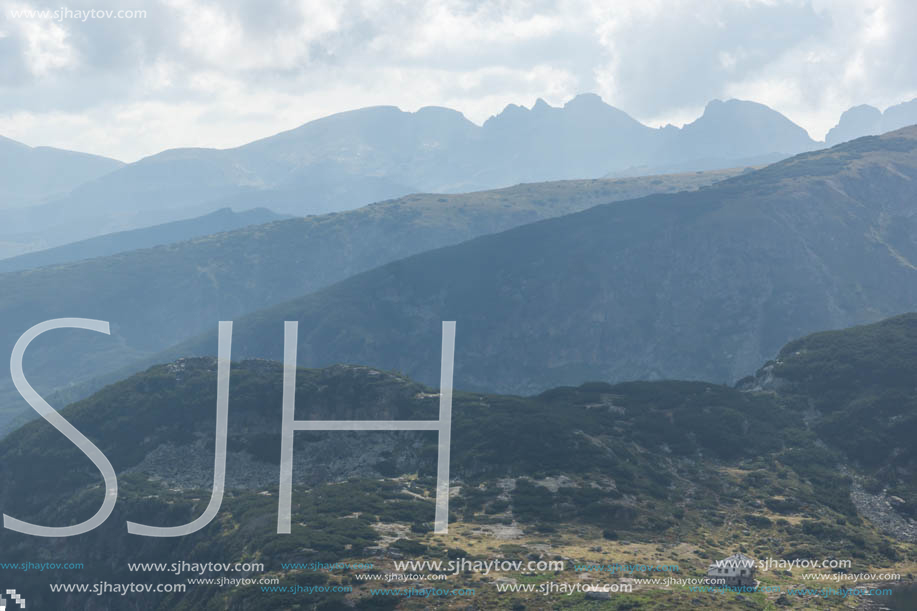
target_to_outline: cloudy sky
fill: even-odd
[[[109,155],[128,161],[174,146],[234,146],[342,110],[387,103],[410,111],[428,105],[450,106],[478,124],[510,103],[531,106],[538,97],[558,106],[579,92],[596,92],[607,102],[652,125],[693,121],[710,99],[734,97],[762,102],[782,112],[820,140],[845,108],[864,102],[883,108],[917,96],[917,3],[913,0],[485,0],[469,1],[307,0],[206,2],[198,0],[0,0],[0,134],[34,145],[50,145]],[[146,11],[143,19],[54,19],[27,16],[26,11],[64,7],[72,10]]]

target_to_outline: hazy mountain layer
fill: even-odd
[[[456,380],[461,387],[527,393],[587,379],[611,380],[677,378],[735,381],[773,355],[789,339],[813,331],[871,321],[915,308],[917,295],[917,131],[914,127],[802,155],[694,192],[651,196],[532,224],[388,264],[324,290],[237,320],[240,355],[279,359],[283,320],[300,320],[300,363],[309,367],[355,361],[399,370],[428,383],[438,380],[439,320],[458,321]],[[213,341],[206,339],[180,346],[166,355],[215,354]]]
[[[80,184],[96,179],[117,169],[125,164],[113,159],[87,154],[46,147],[31,147],[0,136],[0,210],[33,202],[41,199],[64,194]]]
[[[26,371],[34,385],[46,392],[108,373],[130,362],[215,327],[219,319],[230,319],[319,289],[391,260],[545,218],[582,210],[598,204],[654,193],[696,188],[744,171],[733,171],[613,180],[578,181],[532,184],[501,190],[458,195],[415,195],[343,213],[288,220],[164,246],[75,263],[0,275],[0,351],[9,354],[16,340],[31,326],[56,317],[82,317],[106,320],[112,323],[112,338],[81,332],[59,331],[37,339],[26,356]],[[10,421],[32,413],[12,387],[7,371],[0,369],[0,433],[9,430]]]
[[[255,209],[237,213],[225,208],[198,218],[129,231],[106,235],[54,248],[0,260],[0,273],[72,262],[111,255],[123,252],[183,241],[211,234],[224,232],[251,225],[263,224],[283,217],[266,209]]]
[[[826,144],[833,145],[864,136],[879,134],[912,125],[917,124],[917,98],[888,108],[883,112],[871,105],[861,105],[853,107],[843,113],[838,124],[826,134]]]
[[[39,234],[44,248],[107,233],[196,216],[226,205],[240,210],[259,206],[298,216],[348,209],[413,192],[465,192],[547,180],[598,178],[616,170],[645,175],[647,168],[666,167],[680,171],[723,168],[768,161],[818,147],[805,131],[777,112],[757,103],[734,100],[710,102],[702,117],[683,128],[651,129],[592,94],[583,94],[556,109],[539,100],[530,110],[513,104],[478,127],[459,112],[431,106],[411,113],[392,107],[373,107],[336,114],[234,149],[220,150],[199,148],[169,150],[133,163],[100,179],[87,182],[63,198],[18,214],[0,213],[0,224],[6,234]]]

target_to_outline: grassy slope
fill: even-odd
[[[321,435],[297,434],[296,454],[313,461],[296,467],[293,535],[274,534],[281,367],[266,361],[243,362],[234,367],[230,411],[230,479],[242,451],[268,466],[263,481],[230,489],[218,520],[196,535],[165,543],[146,540],[141,547],[123,530],[124,519],[160,524],[182,523],[201,513],[209,492],[174,486],[175,476],[143,458],[166,441],[182,446],[212,435],[215,365],[212,359],[192,359],[150,369],[64,410],[66,417],[101,446],[121,474],[121,499],[115,514],[93,535],[48,545],[4,530],[0,538],[10,560],[84,561],[83,580],[134,581],[124,562],[166,560],[259,561],[285,585],[345,584],[356,590],[346,597],[360,608],[389,608],[349,571],[283,570],[282,562],[368,560],[384,573],[393,571],[392,554],[431,559],[565,559],[568,570],[556,575],[500,574],[519,583],[581,582],[571,562],[677,563],[680,578],[701,576],[709,561],[740,550],[757,558],[852,559],[851,573],[890,569],[905,575],[917,569],[915,544],[893,540],[860,514],[850,501],[851,477],[875,478],[875,472],[845,453],[846,437],[805,423],[807,399],[818,399],[826,386],[837,390],[836,412],[852,414],[873,377],[846,386],[831,384],[832,374],[847,362],[893,372],[901,354],[911,354],[917,344],[911,315],[868,327],[811,336],[788,345],[775,364],[783,382],[750,393],[703,382],[594,383],[556,389],[531,398],[457,392],[455,397],[450,535],[441,538],[429,532],[433,511],[433,444],[422,434],[371,434],[391,437],[387,454],[348,473],[338,462],[347,455],[368,455],[370,446],[361,434],[334,433],[335,451],[324,457]],[[43,422],[35,422],[0,442],[4,512],[50,523],[80,519],[93,513],[100,496],[93,467]],[[299,370],[297,393],[297,418],[431,418],[436,413],[436,394],[402,376],[362,367]],[[449,587],[475,587],[476,597],[400,601],[403,608],[479,606],[484,608],[587,609],[775,608],[775,594],[701,594],[682,587],[638,586],[634,593],[615,595],[610,603],[588,601],[582,596],[500,595],[493,577],[470,573],[446,580]],[[266,595],[256,586],[229,588],[193,587],[187,596],[147,600],[150,608],[195,609],[335,608],[342,604],[341,595]],[[758,573],[765,585],[838,587],[839,583],[803,581],[799,567],[788,574],[778,571]],[[810,596],[787,599],[793,609],[851,608],[858,601]],[[629,575],[597,575],[584,578],[595,583],[624,583]],[[899,404],[895,416],[913,418],[913,402]],[[32,579],[74,581],[73,575],[44,573]],[[865,422],[859,432],[867,438],[885,424]],[[915,487],[904,477],[896,484],[903,495]],[[177,582],[171,575],[152,574],[141,578]],[[892,353],[880,347],[897,343]],[[207,456],[207,444],[195,451]]]

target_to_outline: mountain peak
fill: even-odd
[[[825,138],[827,144],[831,146],[863,136],[879,133],[882,117],[882,113],[879,109],[872,106],[864,104],[852,107],[842,113],[837,125],[828,131]]]
[[[550,105],[546,103],[544,99],[539,97],[536,101],[532,108],[532,111],[544,111],[554,109]]]
[[[887,108],[883,114],[883,132],[890,131],[910,125],[917,124],[917,98]]]
[[[917,97],[913,100],[889,107],[883,113],[877,108],[866,104],[851,107],[842,114],[837,125],[827,132],[825,140],[827,144],[831,146],[864,136],[881,134],[917,123]]]
[[[703,156],[716,157],[726,156],[738,158],[751,158],[765,151],[773,153],[795,153],[813,149],[816,145],[805,130],[780,113],[763,104],[739,99],[720,100],[715,98],[707,104],[701,117],[683,127],[687,145],[699,153],[706,151]]]
[[[442,117],[452,119],[459,118],[463,120],[467,120],[462,112],[446,107],[433,105],[435,106],[425,106],[418,109],[414,114],[420,116],[425,116]]]
[[[610,108],[611,106],[605,103],[598,94],[588,92],[584,93],[578,94],[564,105],[564,109],[579,108]]]
[[[769,114],[785,118],[782,114],[763,104],[752,101],[731,98],[727,100],[713,99],[705,106],[703,115],[722,116],[728,114],[734,115],[738,113],[756,113]]]

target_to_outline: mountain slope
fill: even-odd
[[[917,298],[917,126],[799,156],[694,192],[652,196],[536,223],[388,264],[322,291],[237,320],[241,354],[276,359],[281,353],[279,330],[284,320],[300,320],[300,364],[316,367],[337,362],[368,362],[405,372],[425,382],[436,381],[439,320],[458,320],[456,375],[465,387],[509,392],[531,392],[584,379],[646,379],[673,378],[734,380],[772,356],[789,339],[812,331],[867,322],[914,308]],[[165,355],[214,354],[213,339],[209,338],[176,347]]]
[[[227,207],[198,218],[124,232],[106,235],[46,250],[5,259],[0,259],[0,273],[74,262],[87,259],[108,256],[123,252],[183,241],[202,236],[229,231],[251,225],[263,224],[283,218],[267,209],[255,209],[236,213]]]
[[[430,432],[297,432],[294,440],[293,533],[278,536],[276,524],[283,371],[279,363],[260,361],[235,362],[231,370],[226,492],[218,517],[201,532],[175,539],[142,539],[126,534],[125,520],[161,525],[182,524],[200,515],[211,494],[216,359],[186,359],[150,368],[60,412],[104,452],[119,476],[119,502],[112,516],[92,534],[70,539],[38,539],[3,530],[0,539],[8,561],[82,561],[82,582],[188,583],[188,592],[136,598],[138,609],[277,609],[305,599],[263,590],[256,583],[230,588],[192,582],[175,570],[130,571],[126,563],[202,561],[261,563],[252,578],[277,577],[282,585],[351,585],[347,593],[310,593],[309,603],[325,609],[413,608],[408,600],[381,605],[353,570],[309,569],[309,563],[372,562],[374,572],[400,573],[391,560],[563,559],[562,570],[511,570],[489,578],[477,570],[451,571],[436,587],[473,587],[477,607],[500,608],[498,583],[582,582],[586,579],[574,564],[619,562],[678,564],[678,578],[701,578],[710,561],[739,549],[760,559],[852,558],[851,573],[883,566],[904,574],[917,552],[913,539],[886,532],[880,517],[857,505],[862,483],[871,487],[877,474],[844,454],[850,432],[808,428],[805,405],[832,384],[836,370],[824,363],[870,362],[876,370],[898,369],[898,353],[917,354],[915,314],[868,328],[816,335],[790,343],[780,357],[814,353],[780,372],[807,385],[745,391],[705,382],[588,383],[527,397],[454,393],[449,535],[431,535],[436,444]],[[0,502],[7,514],[47,525],[70,523],[92,515],[102,496],[94,466],[43,420],[26,425],[0,442]],[[438,411],[438,393],[401,375],[363,366],[344,365],[296,372],[297,419],[433,419]],[[705,595],[668,583],[614,595],[623,608],[856,608],[854,595],[827,599],[759,593]],[[52,594],[47,582],[74,580],[75,572],[53,571],[19,573],[17,583],[39,608],[80,608],[93,594]],[[576,594],[532,592],[512,598],[532,609],[600,608],[608,604]],[[831,579],[802,582],[799,571],[758,571],[762,584],[786,588],[832,586]],[[895,470],[891,484],[904,501],[888,511],[903,520],[902,509],[917,501],[917,487]],[[864,371],[863,381],[843,385],[836,396],[848,410],[875,380]],[[120,596],[93,597],[92,609],[121,609]],[[602,573],[602,583],[626,583],[632,572]],[[865,421],[857,434],[868,439],[885,424]],[[899,405],[895,416],[914,419],[914,401]],[[895,341],[899,347],[887,362],[879,341]],[[468,599],[446,599],[437,608],[466,608]],[[434,581],[426,576],[411,578],[413,584]]]
[[[851,459],[871,469],[879,469],[883,477],[894,481],[902,472],[912,474],[907,483],[917,484],[917,455],[913,443],[917,429],[917,395],[914,391],[914,373],[917,369],[917,314],[906,314],[876,323],[842,330],[821,332],[789,343],[780,352],[774,361],[769,363],[754,376],[743,380],[740,388],[775,390],[787,397],[805,397],[810,421],[821,436],[833,438]],[[842,434],[851,429],[861,430],[857,435]],[[917,503],[910,509],[917,518]]]
[[[871,324],[842,330],[817,333],[791,342],[782,349],[775,360],[768,363],[754,375],[742,380],[738,387],[746,391],[776,393],[785,405],[804,415],[809,429],[843,453],[847,464],[865,474],[852,497],[859,511],[879,525],[883,531],[903,540],[917,541],[917,455],[913,441],[917,432],[917,394],[914,383],[914,372],[917,368],[917,314],[910,313]]]
[[[46,147],[33,148],[15,141],[0,136],[0,209],[21,205],[52,196],[66,193],[80,184],[96,179],[117,169],[125,164],[113,159],[87,154]]]
[[[733,171],[627,179],[544,183],[462,195],[414,195],[349,212],[282,221],[179,243],[81,262],[0,275],[0,352],[9,353],[17,339],[31,326],[53,318],[78,316],[111,321],[114,338],[62,331],[38,339],[27,355],[26,371],[35,387],[47,393],[102,374],[212,328],[218,320],[231,318],[317,290],[388,261],[548,217],[578,211],[602,203],[659,192],[696,188],[744,171]],[[31,412],[11,386],[8,373],[0,369],[0,433],[9,430],[11,420]]]

